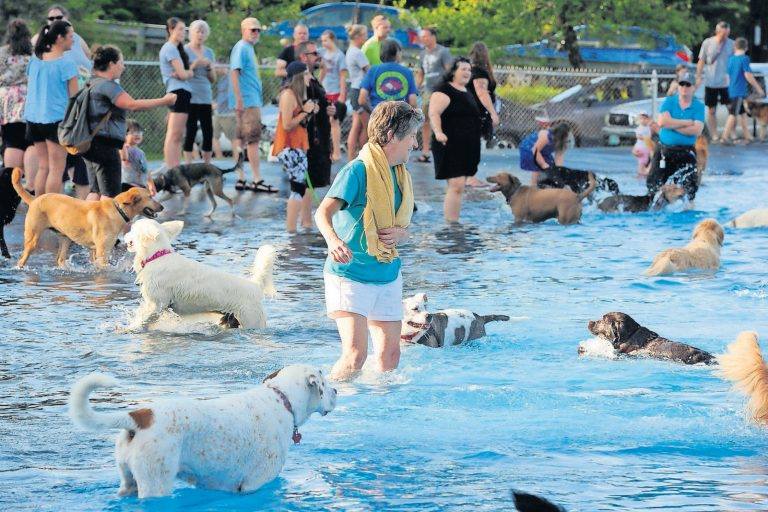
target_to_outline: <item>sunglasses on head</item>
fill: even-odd
[[[48,15],[47,20],[51,22],[56,21],[60,21],[64,19],[64,17],[63,15],[60,15],[56,16],[49,16]]]

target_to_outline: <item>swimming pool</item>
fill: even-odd
[[[464,206],[462,227],[444,228],[441,213],[442,187],[433,181],[431,166],[412,165],[419,206],[411,244],[403,250],[406,293],[428,292],[431,308],[465,307],[480,313],[506,313],[514,319],[488,325],[489,336],[466,346],[440,350],[417,346],[404,349],[400,370],[383,378],[367,371],[353,383],[340,385],[337,409],[326,417],[315,416],[302,428],[303,442],[291,449],[281,477],[254,494],[244,496],[194,489],[180,483],[172,497],[142,501],[117,498],[118,478],[112,454],[115,432],[94,433],[77,431],[66,416],[66,397],[73,380],[95,370],[110,372],[122,380],[122,388],[94,395],[100,409],[123,407],[172,393],[204,398],[245,389],[282,365],[300,361],[330,367],[340,351],[334,325],[324,317],[321,266],[326,252],[319,234],[288,236],[283,233],[283,200],[275,197],[242,195],[237,206],[241,219],[231,222],[223,205],[210,223],[199,216],[209,207],[198,191],[176,248],[186,255],[233,272],[245,272],[258,245],[273,242],[280,251],[275,281],[281,295],[266,303],[270,326],[265,332],[222,331],[169,324],[165,333],[116,333],[140,302],[128,261],[101,274],[86,264],[87,254],[75,248],[70,270],[53,269],[53,239],[31,257],[28,270],[0,269],[0,324],[4,337],[0,361],[0,508],[47,510],[509,510],[511,488],[540,493],[574,511],[672,509],[689,511],[764,510],[768,505],[768,432],[745,422],[743,400],[707,367],[689,367],[659,361],[579,359],[577,343],[590,337],[585,323],[609,311],[622,310],[663,336],[718,353],[745,328],[768,336],[768,230],[727,230],[720,272],[649,279],[640,275],[660,249],[685,243],[698,220],[711,216],[723,222],[750,208],[764,205],[768,190],[764,146],[714,149],[695,211],[605,215],[588,206],[580,225],[565,228],[554,223],[516,228],[501,198],[473,191]],[[610,174],[627,192],[640,192],[643,185],[634,178],[635,163],[627,148],[571,151],[566,163]],[[485,157],[481,175],[516,166],[516,155],[510,151]],[[11,253],[20,254],[21,216],[7,231]],[[266,164],[265,175],[276,183],[279,170]]]

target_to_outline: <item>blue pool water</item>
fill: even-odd
[[[283,199],[245,194],[238,201],[239,220],[230,221],[223,205],[211,223],[201,218],[208,205],[197,194],[177,246],[183,254],[237,274],[246,271],[259,244],[275,243],[280,255],[275,277],[280,296],[266,303],[270,325],[264,332],[222,331],[167,324],[167,332],[119,333],[140,300],[126,259],[105,273],[93,271],[84,252],[75,249],[69,270],[53,269],[53,238],[31,258],[28,270],[0,267],[0,504],[2,510],[303,510],[509,510],[511,488],[540,493],[574,511],[684,510],[689,512],[768,509],[768,432],[745,421],[743,400],[707,367],[689,367],[651,360],[579,359],[577,344],[588,337],[586,322],[612,310],[622,310],[664,336],[719,353],[744,328],[768,335],[768,230],[727,230],[719,272],[650,279],[640,275],[658,250],[685,243],[697,221],[710,216],[723,222],[749,208],[766,205],[768,193],[766,146],[715,150],[695,210],[612,216],[587,208],[581,224],[565,228],[553,223],[515,228],[501,199],[482,192],[469,193],[461,227],[445,228],[441,219],[442,187],[431,178],[431,167],[412,165],[419,205],[411,243],[403,249],[406,293],[428,292],[431,308],[464,307],[480,313],[506,313],[512,322],[490,324],[488,338],[452,349],[405,348],[400,369],[384,378],[368,371],[352,383],[340,385],[337,410],[325,417],[314,416],[303,428],[303,443],[293,447],[280,477],[253,495],[237,496],[179,485],[171,498],[142,501],[117,498],[118,478],[112,455],[115,432],[92,433],[76,430],[66,415],[67,392],[74,380],[94,370],[110,372],[122,380],[121,388],[94,396],[102,409],[122,408],[171,394],[207,398],[248,388],[285,363],[306,362],[329,368],[339,354],[338,334],[324,315],[321,268],[326,249],[318,234],[287,236],[282,231]],[[641,192],[628,148],[571,151],[567,163],[612,175],[628,192]],[[517,166],[513,151],[487,156],[480,175]],[[20,253],[22,213],[7,231],[14,256]],[[279,181],[279,170],[268,164],[264,173],[273,182]],[[168,219],[181,202],[171,202]]]

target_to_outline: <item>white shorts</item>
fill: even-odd
[[[328,316],[340,311],[359,314],[370,320],[379,321],[402,321],[402,275],[398,274],[397,280],[384,284],[361,283],[326,272],[324,274],[326,307]]]

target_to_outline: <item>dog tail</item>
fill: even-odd
[[[112,376],[99,373],[93,373],[76,382],[72,388],[69,400],[69,414],[75,424],[87,430],[99,430],[120,428],[127,429],[136,429],[137,425],[133,418],[126,412],[101,413],[93,410],[89,402],[89,396],[95,389],[115,387],[118,383]]]
[[[252,280],[260,286],[265,296],[272,297],[276,294],[273,279],[274,264],[276,257],[276,249],[271,245],[263,245],[258,250],[251,270]]]
[[[739,334],[735,342],[731,343],[724,354],[717,356],[720,367],[718,374],[722,377],[733,382],[735,388],[748,396],[749,400],[747,408],[752,417],[760,423],[768,423],[768,371],[759,346],[757,332],[745,331]]]
[[[227,169],[221,170],[222,174],[230,173],[242,168],[242,167],[244,160],[244,154],[241,150],[239,153],[238,159],[234,167]]]
[[[12,177],[11,179],[13,187],[17,193],[26,204],[30,204],[34,200],[34,196],[25,190],[21,183],[22,169],[18,168],[14,168],[12,173]]]
[[[585,190],[578,194],[579,200],[582,200],[590,195],[595,189],[597,185],[596,179],[594,173],[590,172],[588,175],[588,179],[589,185]]]
[[[510,317],[506,315],[502,315],[492,314],[490,315],[482,315],[481,317],[485,323],[497,321],[509,321]]]
[[[564,508],[560,507],[545,499],[535,495],[526,493],[519,491],[514,491],[512,492],[516,510],[520,512],[565,512]]]
[[[647,276],[656,276],[664,274],[668,274],[675,271],[675,267],[669,256],[665,254],[661,254],[656,256],[651,265],[644,273]]]

